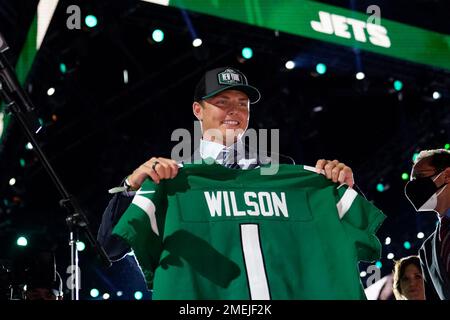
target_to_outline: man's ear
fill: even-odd
[[[203,114],[202,116],[202,114],[203,108],[201,104],[197,102],[194,102],[193,105],[193,113],[196,118],[200,121],[202,121]]]

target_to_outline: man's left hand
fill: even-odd
[[[347,184],[351,188],[353,187],[354,183],[353,173],[351,168],[342,163],[337,160],[330,161],[330,160],[321,159],[317,161],[317,162],[315,167],[319,173],[323,169],[326,177],[336,183],[338,182],[342,184],[343,183]]]

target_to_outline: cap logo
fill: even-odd
[[[241,75],[237,73],[233,70],[232,69],[228,69],[218,74],[219,85],[220,84],[230,85],[238,83],[239,84],[243,84],[243,80]]]

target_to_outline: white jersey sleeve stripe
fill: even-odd
[[[358,194],[354,189],[348,188],[345,192],[342,197],[337,204],[337,208],[339,215],[339,216],[341,220],[350,208],[353,202]]]
[[[132,203],[134,204],[143,210],[148,216],[150,220],[151,227],[153,231],[156,235],[160,235],[159,234],[156,217],[155,214],[156,209],[154,203],[149,199],[145,197],[140,195],[136,195],[133,199]]]

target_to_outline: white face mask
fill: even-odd
[[[431,196],[418,210],[419,211],[432,211],[436,209],[437,205],[438,197],[444,190],[447,186],[446,184],[445,186]],[[434,182],[440,175],[440,174],[433,180]]]
[[[437,205],[437,194],[435,193],[417,210],[420,211],[431,211],[435,210],[435,209]]]

